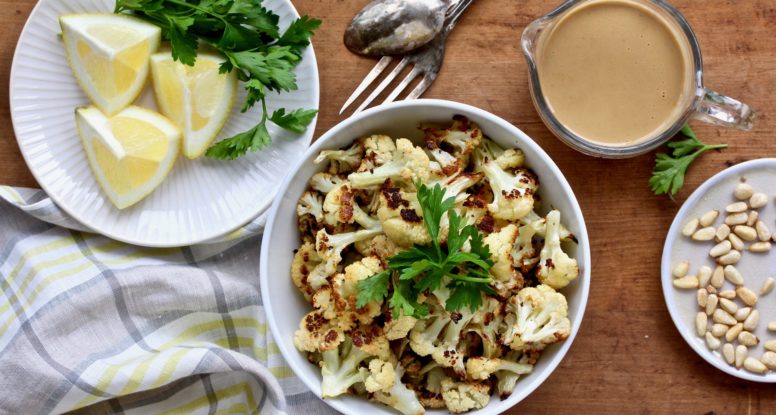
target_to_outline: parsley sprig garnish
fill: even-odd
[[[165,38],[170,41],[173,59],[188,65],[194,65],[200,44],[207,44],[225,56],[226,60],[219,68],[221,73],[235,71],[247,90],[246,100],[242,108],[243,113],[259,102],[263,112],[261,120],[255,127],[219,142],[208,149],[206,155],[219,159],[235,159],[251,151],[262,149],[273,142],[266,125],[269,120],[282,128],[298,133],[303,132],[318,112],[314,110],[297,109],[289,112],[281,109],[267,115],[266,96],[268,92],[286,92],[298,89],[293,70],[301,59],[302,52],[309,44],[314,31],[320,27],[320,20],[304,16],[296,20],[281,34],[278,25],[279,17],[261,5],[262,0],[116,0],[115,13],[129,12],[160,27]]]
[[[667,146],[673,150],[671,155],[664,153],[657,153],[655,164],[649,183],[651,190],[657,195],[669,193],[673,196],[682,188],[686,172],[690,164],[701,154],[709,150],[727,148],[727,144],[708,145],[701,142],[689,126],[685,124],[680,131],[682,135],[687,138],[683,140],[669,142]]]
[[[374,275],[358,283],[357,307],[362,307],[369,303],[382,301],[390,295],[389,305],[393,308],[393,316],[404,315],[422,318],[428,315],[428,305],[417,302],[418,296],[422,293],[433,292],[445,285],[451,291],[446,303],[446,310],[455,311],[467,307],[474,312],[482,303],[481,292],[493,293],[488,285],[493,281],[488,272],[492,265],[491,254],[478,230],[472,225],[461,226],[462,221],[453,208],[455,199],[451,197],[443,200],[444,190],[438,184],[431,188],[416,182],[417,197],[423,213],[423,221],[431,237],[431,245],[416,245],[389,258],[387,270]],[[449,223],[449,228],[446,245],[440,242],[441,220],[446,213]],[[462,250],[468,240],[470,247],[469,253]]]

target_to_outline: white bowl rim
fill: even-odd
[[[374,107],[345,119],[326,132],[316,141],[290,170],[279,187],[278,195],[284,194],[299,171],[312,153],[317,153],[333,138],[349,126],[380,113],[407,107],[439,107],[450,110],[454,113],[471,114],[488,119],[508,131],[520,141],[520,147],[531,147],[546,165],[552,170],[570,201],[574,215],[579,218],[579,230],[575,234],[578,240],[578,247],[586,265],[576,283],[581,284],[578,312],[579,316],[572,324],[570,336],[561,344],[559,349],[547,366],[533,381],[531,387],[515,391],[493,411],[503,411],[513,407],[537,389],[556,369],[570,348],[581,326],[589,295],[591,268],[590,248],[588,235],[583,215],[577,199],[564,175],[545,151],[532,139],[521,130],[497,115],[470,105],[447,100],[435,99],[417,99],[408,101],[399,101]],[[276,197],[271,206],[261,245],[260,262],[260,286],[262,302],[272,337],[280,337],[280,331],[272,311],[272,298],[267,287],[269,271],[268,271],[270,238],[272,234],[276,217],[282,201],[282,197]],[[298,357],[298,351],[286,349],[280,342],[276,342],[283,357],[294,373],[312,392],[321,386],[317,380],[299,376],[302,370],[293,353]],[[350,411],[346,403],[338,399],[323,399],[316,394],[321,400],[342,413],[358,415]],[[478,414],[483,415],[499,413],[483,408]]]
[[[682,316],[674,301],[669,298],[669,294],[674,290],[671,273],[671,254],[676,237],[671,239],[671,235],[680,234],[680,229],[688,213],[708,191],[731,176],[740,174],[747,170],[764,167],[776,167],[776,158],[762,158],[744,162],[725,169],[708,179],[691,194],[677,213],[668,231],[664,245],[661,262],[661,281],[665,302],[674,325],[688,345],[700,356],[710,364],[725,373],[738,378],[759,383],[776,383],[776,376],[764,376],[737,369],[733,366],[729,365],[721,358],[715,355],[705,347],[703,343],[696,341],[693,330],[681,329],[686,325],[682,320]]]

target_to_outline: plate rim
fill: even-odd
[[[59,196],[49,191],[47,184],[40,180],[39,173],[31,167],[27,152],[19,140],[17,132],[17,118],[13,104],[13,94],[17,70],[17,58],[20,52],[20,47],[32,21],[40,12],[41,7],[54,0],[39,0],[30,12],[19,34],[12,57],[11,66],[9,73],[8,100],[11,121],[14,137],[21,154],[28,169],[39,186],[54,203],[60,209],[81,225],[94,232],[115,240],[133,245],[154,248],[176,248],[201,244],[232,233],[245,226],[267,212],[272,205],[280,187],[269,190],[274,193],[262,203],[251,217],[235,226],[231,226],[226,229],[218,229],[194,238],[179,237],[165,241],[144,240],[125,236],[114,232],[96,228],[81,214],[60,202]],[[308,46],[309,54],[305,59],[310,59],[312,69],[312,91],[314,98],[314,107],[320,111],[320,73],[312,39]],[[303,140],[307,150],[313,141],[319,114],[316,114],[304,133],[295,140]],[[278,0],[287,4],[295,17],[299,18],[300,14],[291,0]],[[180,232],[176,235],[185,235],[185,232]],[[104,192],[100,187],[99,191]]]
[[[760,158],[743,162],[727,168],[717,173],[702,183],[685,201],[675,216],[666,235],[661,258],[661,282],[664,300],[670,316],[677,330],[687,344],[702,358],[708,363],[719,370],[731,376],[745,380],[760,383],[776,383],[776,374],[757,375],[730,365],[707,348],[704,343],[698,342],[693,330],[680,328],[687,326],[682,320],[681,312],[677,308],[677,304],[668,297],[675,289],[672,284],[671,265],[671,252],[689,211],[700,202],[702,198],[708,191],[731,176],[736,175],[754,168],[765,167],[776,167],[776,158]]]

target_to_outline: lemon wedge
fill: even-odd
[[[235,98],[237,79],[234,71],[220,75],[219,66],[225,60],[220,56],[202,53],[198,54],[195,65],[189,66],[173,60],[170,53],[155,53],[151,58],[151,70],[155,95],[160,110],[180,128],[183,134],[182,153],[190,159],[200,157],[222,129],[228,118]]]
[[[117,208],[123,209],[132,205],[143,199],[162,183],[174,164],[179,152],[181,134],[178,128],[164,116],[150,110],[134,106],[129,107],[112,117],[108,117],[94,106],[90,106],[76,109],[76,125],[90,165],[97,180],[103,190]]]
[[[149,58],[159,47],[161,31],[157,26],[129,16],[114,14],[73,14],[61,16],[59,19],[66,51],[71,68],[78,82],[91,101],[106,114],[113,115],[125,108],[135,100],[142,90],[148,77]]]

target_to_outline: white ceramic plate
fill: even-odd
[[[295,209],[298,199],[308,185],[309,178],[324,167],[312,162],[322,149],[338,149],[365,135],[380,133],[395,137],[422,138],[416,126],[423,122],[450,122],[454,114],[460,114],[479,124],[485,134],[504,147],[520,147],[526,155],[526,162],[540,178],[540,194],[545,206],[553,206],[561,210],[564,224],[578,237],[579,244],[568,251],[571,256],[577,258],[581,271],[579,278],[561,291],[568,298],[571,335],[566,341],[547,348],[531,374],[520,379],[513,394],[504,401],[494,396],[487,407],[470,413],[474,415],[490,415],[502,413],[529,395],[553,372],[571,346],[581,324],[589,292],[591,267],[589,243],[583,216],[572,190],[555,163],[531,138],[506,121],[490,113],[468,105],[443,100],[418,100],[398,102],[373,108],[342,122],[322,136],[290,171],[289,175],[281,185],[279,196],[273,203],[262,243],[260,278],[262,297],[270,328],[282,354],[296,375],[317,395],[321,394],[321,370],[309,363],[304,355],[296,350],[293,344],[293,336],[303,316],[311,309],[293,284],[290,275],[293,252],[300,245]],[[337,410],[350,415],[396,415],[389,407],[370,402],[360,397],[344,396],[324,401]],[[428,414],[447,414],[447,411],[429,410]]]
[[[139,245],[164,247],[189,245],[227,234],[250,221],[268,208],[277,190],[277,185],[309,145],[315,126],[314,121],[304,134],[297,135],[270,125],[270,131],[276,141],[268,148],[233,161],[221,161],[205,158],[192,161],[180,156],[168,179],[148,197],[134,206],[124,210],[117,210],[102,192],[92,174],[75,128],[74,108],[90,104],[78,86],[70,70],[62,43],[57,36],[60,30],[57,16],[68,13],[112,12],[114,0],[41,0],[33,10],[19,40],[12,65],[10,85],[10,105],[16,137],[27,164],[38,182],[59,206],[84,225],[111,238]],[[317,65],[311,46],[306,51],[296,71],[299,89],[293,92],[269,96],[268,111],[278,108],[318,108],[319,90]],[[256,108],[244,114],[239,112],[245,92],[239,87],[238,101],[220,137],[226,137],[251,128],[260,118],[260,110]],[[299,15],[289,0],[265,0],[264,6],[280,15],[281,30]],[[137,100],[140,105],[155,108],[152,93],[148,90]]]
[[[728,365],[721,355],[721,350],[712,352],[707,347],[704,339],[697,336],[695,328],[695,316],[700,309],[696,299],[696,290],[680,290],[673,287],[671,271],[676,264],[684,260],[690,260],[690,274],[695,274],[700,266],[707,265],[713,269],[715,265],[708,253],[714,242],[695,242],[681,234],[682,227],[694,217],[698,217],[711,210],[716,209],[722,212],[714,225],[719,226],[724,220],[726,206],[734,202],[733,191],[743,177],[757,191],[766,193],[769,197],[769,203],[759,211],[760,217],[771,230],[775,230],[776,209],[773,198],[776,193],[776,159],[760,159],[742,163],[722,171],[705,182],[689,197],[677,214],[668,233],[663,252],[661,268],[663,292],[668,309],[677,328],[689,345],[710,364],[731,375],[750,381],[776,383],[776,373],[770,372],[765,375],[759,375]],[[744,252],[741,260],[736,266],[744,276],[746,286],[758,294],[763,282],[769,277],[776,277],[776,249],[767,255]],[[767,331],[767,322],[776,320],[776,291],[760,298],[755,308],[760,312],[760,322],[754,333],[761,340],[759,345],[749,349],[749,355],[759,358],[764,351],[761,343],[770,339],[776,339],[776,335]],[[735,289],[727,280],[721,290]],[[739,306],[743,306],[740,300],[735,300]]]

